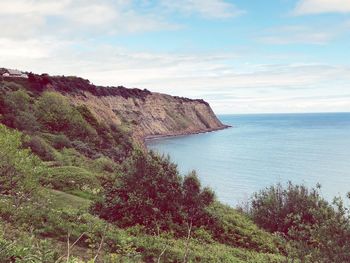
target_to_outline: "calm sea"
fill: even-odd
[[[177,163],[181,173],[185,174],[194,169],[198,172],[203,185],[208,186],[215,190],[219,200],[234,206],[242,202],[246,202],[253,192],[278,182],[285,183],[290,180],[294,183],[302,183],[308,186],[314,186],[319,182],[322,186],[321,191],[323,196],[330,200],[336,195],[344,196],[350,189],[350,113],[322,113],[320,114],[271,114],[249,115],[227,115],[219,116],[223,123],[232,125],[232,128],[216,132],[148,141],[148,148],[165,154],[169,154],[172,160]]]

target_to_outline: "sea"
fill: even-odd
[[[321,195],[330,202],[336,196],[345,197],[350,190],[350,113],[309,113],[307,114],[265,114],[243,115],[220,115],[219,119],[225,124],[233,126],[230,128],[214,132],[184,136],[163,138],[147,141],[148,149],[156,151],[161,154],[169,155],[172,161],[176,163],[182,175],[186,175],[189,171],[196,170],[203,186],[208,186],[214,190],[219,201],[232,206],[242,206],[249,201],[253,193],[277,183],[286,184],[290,181],[295,184],[303,184],[309,187],[315,187],[317,183],[321,185]]]

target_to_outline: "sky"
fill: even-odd
[[[0,0],[0,67],[58,75],[74,75],[83,77],[98,85],[135,87],[168,94],[193,98],[202,98],[209,102],[217,114],[305,112],[350,112],[350,0],[155,0]]]

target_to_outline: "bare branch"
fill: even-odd
[[[101,242],[100,242],[98,250],[93,260],[94,263],[96,261],[103,246],[104,241],[106,233],[108,229],[108,224],[107,224],[104,230],[102,238],[101,237]]]
[[[192,219],[189,224],[188,222],[188,233],[186,241],[186,245],[184,257],[183,263],[186,263],[187,261],[188,254],[189,250],[189,245],[191,236],[192,226]]]
[[[167,248],[167,243],[164,248],[160,254],[158,258],[157,263],[160,263],[161,258],[165,252]]]
[[[70,234],[68,231],[67,238],[67,263],[69,263],[70,253]]]
[[[70,243],[70,234],[68,231],[67,238],[67,262],[69,262],[70,255],[70,251],[74,246],[86,233],[87,232],[83,232],[75,241],[71,246]],[[56,263],[60,262],[60,260],[65,256],[62,256],[58,258],[55,262]]]

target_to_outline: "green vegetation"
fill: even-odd
[[[315,189],[308,190],[305,186],[294,185],[290,182],[285,189],[280,185],[273,186],[259,192],[254,195],[251,206],[250,215],[257,224],[268,231],[280,235],[288,243],[286,252],[292,257],[300,259],[305,262],[348,262],[350,259],[350,219],[348,209],[344,207],[342,200],[339,198],[335,198],[332,205],[323,199],[319,193],[320,185]]]
[[[55,134],[64,133],[70,138],[73,139],[93,138],[96,137],[97,133],[83,117],[75,107],[72,107],[66,99],[66,98],[59,94],[54,92],[44,92],[39,98],[36,103],[36,115],[38,120],[47,130],[47,131]]]
[[[21,134],[18,132],[13,132],[1,125],[0,130],[1,135],[0,140],[1,149],[0,156],[0,194],[9,198],[17,209],[24,202],[26,202],[31,199],[37,190],[37,184],[40,172],[42,171],[41,164],[38,158],[31,154],[29,150],[20,149],[21,143]]]
[[[85,105],[74,105],[64,96],[64,92],[78,93],[82,91],[88,91],[104,96],[115,94],[127,97],[144,96],[148,91],[118,89],[114,90],[99,89],[82,79],[73,77],[54,77],[30,74],[28,80],[0,81],[0,167],[0,262],[202,262],[349,262],[349,216],[341,201],[337,199],[332,206],[323,200],[315,189],[309,190],[302,186],[289,185],[286,190],[279,186],[263,190],[254,196],[249,211],[245,213],[219,203],[210,189],[202,187],[195,172],[181,177],[176,166],[166,157],[140,150],[133,143],[131,136],[123,127],[100,122]]]

